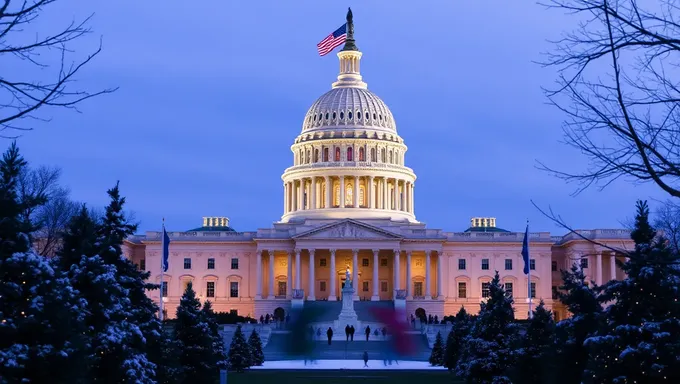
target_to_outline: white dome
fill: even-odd
[[[311,131],[339,128],[349,129],[360,128],[367,128],[388,131],[396,133],[396,125],[391,112],[385,103],[373,93],[363,88],[346,87],[332,89],[320,97],[310,108],[306,114],[302,129],[302,134]]]

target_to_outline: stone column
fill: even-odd
[[[383,189],[383,200],[382,209],[386,209],[385,210],[389,209],[388,190],[389,192],[388,184],[388,180],[387,178],[383,178]]]
[[[379,249],[373,249],[373,293],[371,299],[373,301],[380,301],[379,292]]]
[[[402,191],[400,194],[400,210],[403,211],[407,211],[407,207],[406,196],[407,195],[406,188],[406,181],[403,181],[402,179]]]
[[[401,286],[400,281],[400,250],[395,248],[394,253],[394,268],[395,272],[394,293],[394,297],[396,300],[396,290],[399,290]]]
[[[435,252],[433,251],[426,251],[425,272],[426,270],[426,288],[425,299],[427,300],[431,300],[431,271],[430,273],[431,267],[431,253]]]
[[[352,282],[354,290],[353,299],[355,301],[359,299],[359,290],[358,271],[359,267],[358,262],[358,255],[359,249],[353,249],[352,252],[353,256],[352,261]]]
[[[413,299],[412,292],[412,265],[411,267],[412,259],[412,251],[407,251],[406,254],[407,258],[406,273],[406,283],[407,297],[408,301]]]
[[[395,210],[400,211],[401,209],[401,200],[399,191],[400,185],[401,184],[399,179],[395,179],[394,192]]]
[[[344,176],[340,176],[339,178],[340,182],[340,197],[339,206],[340,208],[344,208],[345,206],[345,193],[346,193],[345,189]]]
[[[610,252],[610,279],[612,280],[616,280],[616,262],[615,264],[616,255],[614,252]]]
[[[410,198],[411,204],[411,213],[413,214],[415,213],[414,202],[414,185],[412,182],[411,187],[411,194]]]
[[[373,176],[369,176],[368,178],[367,185],[368,207],[369,209],[373,209],[375,207],[374,194],[373,180],[374,180]]]
[[[405,182],[405,189],[404,187],[405,194],[404,192],[405,198],[405,203],[406,205],[405,210],[406,212],[410,212],[410,182]]]
[[[602,271],[602,252],[600,252],[596,254],[596,261],[597,267],[596,282],[597,286],[602,285],[602,280],[603,276]]]
[[[261,250],[257,250],[256,255],[256,299],[261,299],[262,297],[262,269],[263,265],[262,264],[262,252]]]
[[[331,180],[329,176],[325,176],[326,194],[325,208],[329,208],[333,205],[331,205],[332,201],[332,185]]]
[[[293,272],[292,268],[293,264],[292,252],[291,251],[287,251],[287,276],[286,293],[286,297],[290,299],[292,296],[293,281],[292,276],[293,276],[292,272]]]
[[[269,256],[269,286],[268,299],[274,299],[274,251],[268,250]]]
[[[307,295],[307,300],[311,301],[315,301],[315,249],[309,249],[309,287],[309,292]]]
[[[438,252],[437,259],[437,266],[436,264],[437,269],[437,273],[436,277],[437,281],[436,285],[437,289],[437,299],[441,300],[444,299],[443,289],[442,272],[442,260],[443,254],[442,252]]]
[[[354,179],[354,183],[353,190],[354,188],[353,195],[353,204],[354,208],[358,208],[359,206],[359,195],[360,191],[359,182],[359,177],[355,175]]]
[[[301,285],[301,281],[300,276],[301,278],[300,258],[301,250],[296,248],[295,253],[295,289],[300,289]]]
[[[296,180],[294,180],[289,183],[290,185],[290,203],[291,209],[289,209],[293,212],[297,210],[297,195],[296,184]]]
[[[311,184],[310,192],[311,196],[310,205],[310,209],[317,209],[317,202],[316,204],[317,196],[317,190],[316,177],[312,177]]]
[[[288,192],[287,183],[285,183],[283,184],[284,190],[284,214],[288,213],[288,207],[287,203],[288,199]]]
[[[331,301],[336,301],[337,298],[336,293],[336,277],[337,273],[336,268],[336,260],[335,256],[336,250],[334,249],[330,249],[330,288],[329,286],[330,292],[328,300]]]

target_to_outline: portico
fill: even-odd
[[[292,237],[292,243],[280,247],[285,249],[279,250],[265,244],[257,250],[256,273],[256,299],[277,300],[290,299],[292,289],[304,289],[306,300],[339,300],[346,269],[350,271],[355,285],[354,300],[369,300],[374,301],[394,299],[397,290],[406,289],[408,299],[420,299],[429,300],[443,297],[441,245],[429,243],[421,244],[428,249],[419,248],[420,244],[411,242],[405,243],[398,234],[347,218],[306,231]],[[267,284],[265,287],[263,276],[266,276]]]

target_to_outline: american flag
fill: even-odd
[[[320,56],[323,56],[329,53],[335,48],[345,42],[347,34],[347,24],[345,23],[339,28],[316,45]]]

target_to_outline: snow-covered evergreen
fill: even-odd
[[[261,366],[264,362],[265,358],[264,356],[262,343],[258,333],[253,329],[249,338],[248,343],[250,348],[251,356],[251,366]]]
[[[230,345],[228,353],[228,365],[230,371],[243,372],[251,366],[252,357],[250,351],[250,349],[240,325],[238,325]]]
[[[444,344],[441,332],[438,332],[436,336],[432,351],[428,361],[429,361],[430,365],[435,366],[442,366],[444,363]]]
[[[444,366],[451,370],[455,369],[457,362],[459,358],[464,338],[467,337],[470,331],[471,323],[471,318],[463,306],[456,315],[453,322],[452,328],[447,337],[443,367]]]
[[[19,219],[23,209],[36,207],[45,202],[45,196],[39,195],[20,203],[17,193],[17,178],[26,163],[19,153],[17,146],[14,142],[0,160],[0,250],[0,383],[27,382],[39,383],[56,382],[83,383],[84,377],[79,368],[86,363],[82,352],[85,341],[83,337],[85,304],[78,296],[78,292],[71,287],[68,280],[52,262],[34,252],[31,245],[32,223]]]
[[[588,351],[584,344],[585,340],[596,332],[602,319],[602,309],[596,292],[586,284],[585,276],[580,268],[574,264],[570,271],[562,271],[563,284],[557,293],[561,302],[566,305],[572,316],[556,324],[556,361],[558,365],[556,371],[556,384],[567,384],[580,383],[583,378],[583,374],[588,358]]]
[[[470,382],[482,384],[498,384],[511,382],[507,375],[512,362],[513,353],[512,346],[516,340],[517,330],[514,320],[513,299],[506,294],[501,284],[499,275],[496,270],[495,276],[489,284],[490,297],[480,305],[481,309],[471,329],[469,336],[464,339],[464,346],[455,370],[456,375]]]
[[[520,347],[516,352],[516,362],[513,367],[513,381],[518,383],[527,384],[553,383],[555,358],[554,354],[555,332],[555,324],[552,313],[546,309],[543,300],[541,300],[539,306],[533,311],[533,315],[526,329],[526,332],[520,340]]]
[[[606,318],[597,334],[585,340],[585,345],[589,348],[590,358],[585,376],[592,382],[651,383],[680,383],[680,280],[675,266],[678,262],[678,255],[667,246],[664,238],[656,236],[656,232],[649,222],[649,210],[646,202],[638,201],[635,225],[631,237],[635,242],[635,250],[627,255],[629,259],[622,267],[627,276],[624,280],[608,282],[600,299],[604,302],[612,302],[603,312]]]

